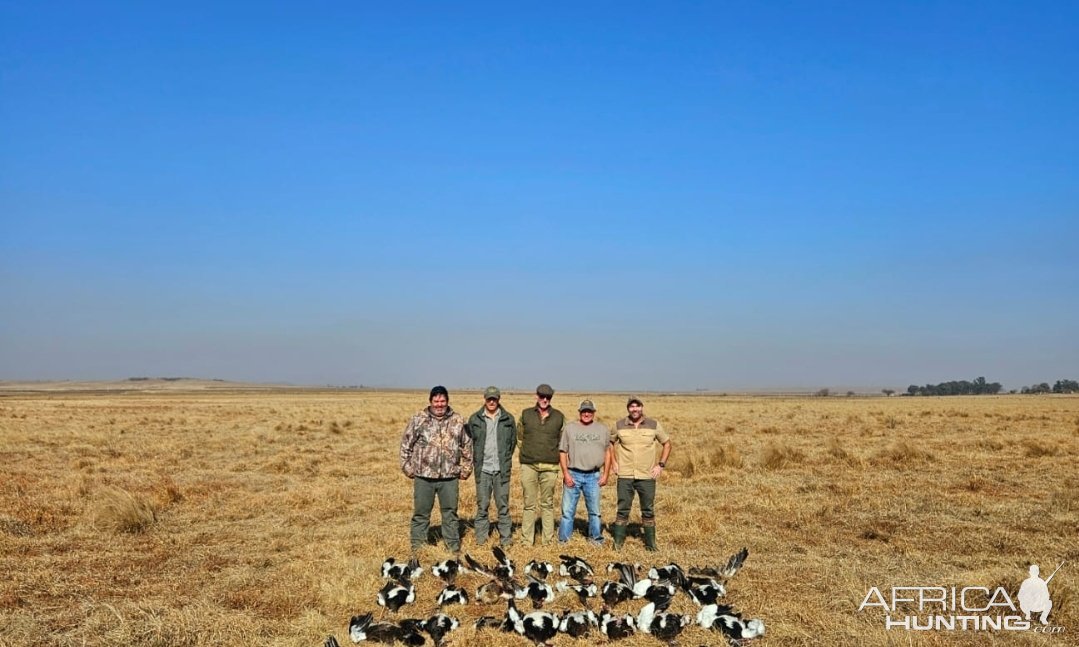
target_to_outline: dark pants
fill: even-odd
[[[436,495],[439,502],[441,518],[442,535],[448,549],[456,553],[460,548],[459,524],[457,515],[459,482],[457,478],[439,479],[429,479],[416,476],[413,480],[414,490],[414,512],[411,520],[410,535],[412,549],[416,550],[426,543],[432,509]]]
[[[509,511],[509,494],[510,482],[509,475],[497,474],[491,474],[481,471],[476,474],[476,491],[477,511],[474,525],[476,540],[481,543],[487,539],[490,527],[488,512],[492,495],[497,509],[497,528],[503,543],[511,540],[512,523]]]
[[[656,488],[656,481],[652,479],[641,479],[619,478],[617,484],[617,501],[616,524],[627,524],[635,492],[639,496],[642,522],[642,526],[655,526],[654,504]]]

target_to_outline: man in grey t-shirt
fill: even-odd
[[[600,508],[600,488],[607,483],[612,463],[612,452],[609,440],[609,430],[605,425],[595,422],[595,407],[591,400],[583,400],[579,407],[579,417],[577,421],[567,422],[562,432],[559,445],[559,462],[563,478],[562,511],[558,534],[559,543],[567,543],[572,532],[574,519],[580,497],[584,495],[588,518],[588,528],[589,542],[602,547]]]

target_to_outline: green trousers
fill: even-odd
[[[441,519],[442,534],[447,548],[454,553],[460,550],[460,538],[459,521],[457,516],[459,483],[458,478],[438,479],[429,479],[421,477],[413,478],[414,509],[410,529],[411,549],[416,550],[426,543],[432,510],[436,496],[438,497]]]

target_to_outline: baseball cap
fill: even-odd
[[[484,394],[484,398],[485,400],[493,398],[496,399],[500,399],[501,395],[500,391],[496,386],[490,386],[485,389]]]
[[[591,400],[583,400],[580,404],[578,411],[580,412],[589,411],[595,412],[596,408]]]
[[[643,402],[639,397],[635,396],[630,396],[627,401],[627,407],[631,404],[636,403],[642,406],[643,406]]]

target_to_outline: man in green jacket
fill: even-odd
[[[476,497],[477,509],[474,527],[476,542],[480,546],[486,543],[490,530],[488,514],[492,493],[497,511],[497,526],[501,545],[506,546],[512,544],[512,523],[509,512],[509,489],[512,457],[517,444],[517,428],[513,416],[500,405],[500,389],[491,385],[484,391],[484,405],[469,418],[465,428],[473,442],[473,459],[476,478]]]
[[[536,504],[540,506],[542,524],[542,544],[550,544],[555,538],[554,491],[561,476],[558,447],[565,419],[562,412],[550,406],[555,391],[549,384],[540,384],[536,390],[537,405],[522,412],[518,427],[518,441],[520,445],[521,480],[523,493],[522,539],[525,544],[531,546],[535,540]]]

